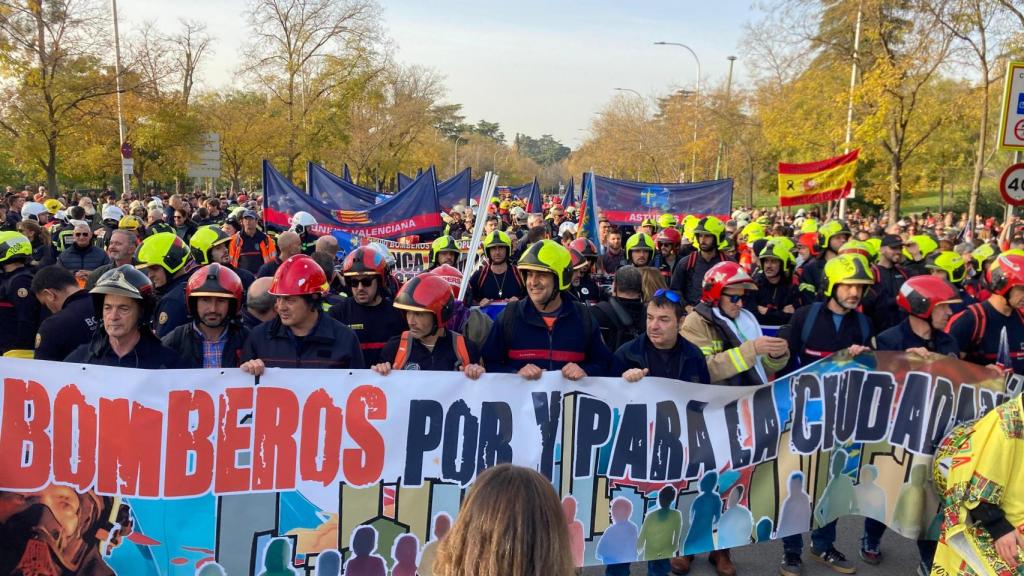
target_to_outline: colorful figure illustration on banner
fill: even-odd
[[[297,576],[295,570],[291,567],[292,561],[292,545],[290,540],[286,538],[273,538],[268,544],[264,553],[263,564],[263,570],[259,576]]]
[[[585,544],[583,523],[577,519],[577,502],[574,496],[566,496],[562,501],[563,510],[568,526],[570,545],[575,566],[583,566]]]
[[[434,562],[436,558],[438,545],[447,535],[451,528],[452,522],[451,516],[443,511],[434,516],[432,533],[433,537],[424,546],[420,556],[419,571],[419,576],[432,576],[432,570]]]
[[[700,494],[692,502],[690,512],[690,523],[683,547],[683,554],[692,554],[715,549],[714,540],[714,529],[722,514],[722,502],[721,497],[717,490],[719,476],[717,471],[706,471],[700,482]]]
[[[893,517],[890,523],[893,529],[902,533],[915,535],[920,534],[927,525],[922,515],[926,502],[926,483],[928,479],[928,467],[922,464],[915,464],[911,469],[909,483],[903,486],[896,501]]]
[[[861,515],[881,521],[885,521],[887,510],[887,498],[884,490],[876,484],[879,469],[874,465],[868,464],[861,467],[860,481],[854,488],[858,508]]]
[[[658,508],[645,516],[637,542],[637,551],[642,553],[642,558],[650,560],[667,558],[675,555],[680,540],[682,523],[682,514],[673,507],[677,493],[676,489],[670,485],[665,485],[658,493]]]
[[[639,530],[636,524],[632,522],[630,518],[633,512],[633,505],[626,497],[618,497],[611,501],[610,509],[612,524],[599,539],[596,555],[604,564],[617,564],[635,562],[637,558],[637,545]]]
[[[727,500],[728,507],[723,513],[718,523],[717,538],[717,549],[727,549],[750,544],[754,527],[753,522],[753,516],[750,510],[741,503],[745,489],[742,484],[737,484],[729,493]]]
[[[396,539],[391,553],[394,560],[391,576],[417,576],[417,566],[419,550],[419,543],[417,537],[413,534],[403,534]]]
[[[387,576],[387,569],[384,559],[376,553],[378,534],[375,528],[371,526],[359,526],[353,531],[351,539],[351,556],[345,565],[345,574],[353,576]]]
[[[336,550],[325,550],[316,556],[316,576],[340,576],[342,565],[342,558],[340,553]]]
[[[789,476],[787,496],[783,502],[779,515],[778,526],[776,532],[776,538],[804,532],[811,526],[811,500],[804,487],[804,474],[799,471],[794,471]]]
[[[822,526],[839,517],[850,514],[857,514],[858,510],[853,479],[844,472],[847,461],[847,454],[844,450],[838,449],[832,454],[830,479],[818,501],[815,511],[815,519],[818,526]]]

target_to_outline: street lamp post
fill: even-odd
[[[695,51],[687,45],[681,43],[660,41],[654,43],[655,45],[674,46],[683,48],[689,52],[695,60],[697,65],[697,74],[696,87],[694,99],[694,117],[693,140],[693,147],[690,171],[691,175],[691,182],[695,181],[696,167],[696,158],[698,127],[698,111],[701,80],[701,65],[700,60]]]

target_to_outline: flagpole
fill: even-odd
[[[846,133],[844,147],[844,153],[849,153],[852,136],[853,104],[854,93],[858,69],[859,51],[859,46],[863,8],[863,0],[858,3],[858,9],[855,28],[855,34],[853,50],[853,58],[848,100]],[[847,200],[845,196],[839,201],[839,219],[845,218]],[[855,184],[853,190],[855,192]]]
[[[460,287],[458,298],[461,301],[465,296],[472,272],[475,268],[477,253],[476,249],[480,242],[486,221],[486,213],[483,207],[489,205],[495,189],[498,178],[496,174],[489,171],[485,173],[483,185],[479,202],[480,212],[483,217],[477,217],[474,228],[468,248],[466,260],[463,271],[463,277]]]

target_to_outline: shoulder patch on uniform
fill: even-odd
[[[20,298],[26,298],[28,295],[28,291],[27,289],[23,287],[24,288],[19,288],[17,291],[17,296]]]
[[[166,323],[168,319],[168,314],[165,312],[161,312],[158,319],[158,324],[162,325]]]

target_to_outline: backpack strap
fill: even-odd
[[[615,298],[610,298],[608,301],[611,308],[612,308],[613,314],[611,318],[617,325],[618,329],[628,328],[632,327],[633,322],[632,319],[628,313]]]
[[[403,331],[400,337],[399,345],[392,367],[393,370],[403,370],[409,358],[413,343],[411,333],[408,331]]]
[[[482,290],[486,281],[486,279],[490,271],[490,266],[489,262],[483,265],[479,271],[479,274],[477,284],[477,289]]]
[[[595,321],[587,305],[574,300],[573,304],[577,312],[580,316],[583,322],[584,334],[588,341],[595,328]]]
[[[453,332],[453,341],[455,354],[459,363],[459,367],[465,368],[464,367],[472,364],[471,358],[468,349],[465,338],[462,334]]]
[[[985,332],[987,321],[987,317],[983,309],[981,302],[969,305],[967,308],[971,313],[974,319],[974,328],[971,337],[971,342],[972,346],[976,346],[980,344]]]
[[[700,250],[696,250],[690,253],[687,259],[685,268],[687,272],[691,271],[695,268],[699,251]]]
[[[819,301],[812,303],[812,304],[803,326],[801,334],[801,344],[806,345],[811,332],[817,319],[820,314],[823,303]]]

